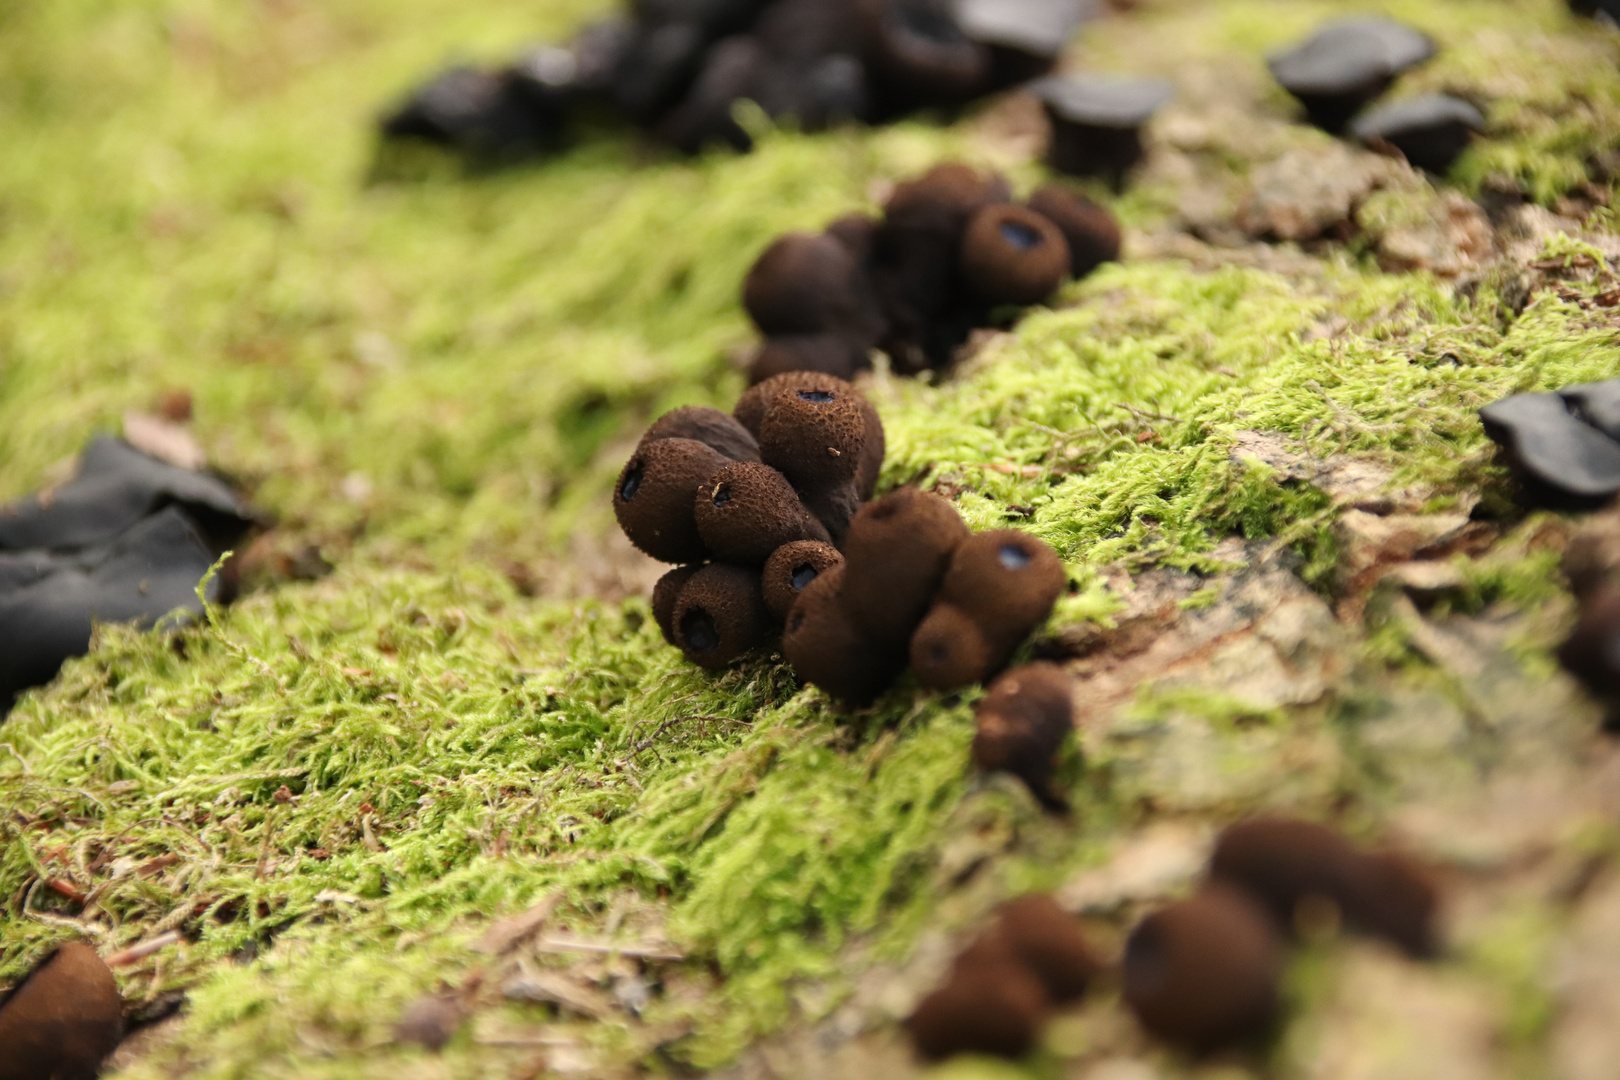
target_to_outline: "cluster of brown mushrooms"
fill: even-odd
[[[907,375],[947,367],[974,328],[994,326],[1005,310],[1044,302],[1068,279],[1084,277],[1101,264],[1120,257],[1120,226],[1104,208],[1055,182],[1038,188],[1023,202],[1015,201],[1004,177],[949,162],[895,188],[878,219],[859,214],[839,218],[820,233],[792,233],[775,240],[757,259],[743,285],[743,304],[764,339],[751,361],[750,376],[757,382],[788,371],[815,371],[847,379],[870,365],[873,348],[888,354],[893,371]]]
[[[1265,1038],[1277,1023],[1287,940],[1300,937],[1316,939],[1344,929],[1385,940],[1415,958],[1431,957],[1438,950],[1437,890],[1424,871],[1398,852],[1361,850],[1333,828],[1292,818],[1256,818],[1228,827],[1218,840],[1206,876],[1192,895],[1149,914],[1131,931],[1117,975],[1124,1002],[1147,1032],[1184,1051],[1200,1055]],[[1107,971],[1076,921],[1047,896],[1028,896],[1002,907],[986,930],[957,959],[943,985],[922,1001],[906,1025],[920,1054],[932,1060],[970,1051],[1019,1058],[1034,1048],[1053,1009],[1077,999]]]

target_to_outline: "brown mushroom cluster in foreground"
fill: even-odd
[[[1004,529],[972,535],[950,503],[936,495],[904,488],[869,504],[882,464],[885,436],[877,412],[853,386],[830,375],[795,371],[768,380],[746,391],[731,416],[709,408],[680,408],[653,423],[617,480],[613,500],[618,523],[634,545],[656,559],[676,565],[655,586],[651,605],[664,637],[702,667],[717,669],[772,641],[785,619],[784,652],[800,676],[847,704],[868,704],[910,664],[930,688],[953,689],[981,681],[1005,667],[1015,649],[1047,618],[1067,579],[1053,549],[1022,532]]]
[[[816,371],[847,379],[869,366],[873,348],[888,354],[893,371],[906,374],[947,367],[974,328],[995,325],[999,309],[1041,303],[1067,279],[1084,277],[1103,263],[1120,257],[1120,226],[1105,209],[1060,184],[1045,184],[1019,204],[1004,177],[948,162],[894,189],[879,219],[857,214],[838,219],[820,233],[792,233],[775,240],[758,258],[744,281],[742,302],[764,339],[751,361],[750,376],[755,383],[787,371]]]
[[[123,1031],[122,1001],[112,972],[91,947],[71,942],[61,946],[34,968],[22,982],[0,998],[0,1080],[93,1080],[99,1073],[103,1062],[119,1044]]]
[[[1228,827],[1217,841],[1206,878],[1191,896],[1150,913],[1130,932],[1118,974],[1123,1001],[1149,1033],[1187,1052],[1205,1054],[1263,1037],[1274,1027],[1280,1009],[1280,986],[1290,937],[1317,939],[1345,929],[1385,939],[1417,959],[1437,952],[1438,892],[1423,870],[1398,853],[1362,851],[1332,828],[1289,818],[1256,818]],[[921,1003],[907,1025],[920,1055],[934,1059],[965,1051],[1020,1057],[1034,1046],[1051,1007],[1079,997],[1100,970],[1075,923],[1047,897],[1027,897],[1003,908],[987,931],[958,958],[946,983]]]
[[[844,563],[806,586],[788,615],[782,650],[799,675],[840,701],[857,707],[872,702],[910,665],[920,683],[931,689],[952,690],[979,683],[1004,668],[1016,648],[1048,618],[1067,581],[1061,561],[1049,546],[1021,531],[995,530],[973,534],[947,500],[916,489],[902,488],[862,507],[851,521],[843,545]]]

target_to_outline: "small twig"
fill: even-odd
[[[620,763],[628,765],[635,756],[653,746],[663,734],[676,725],[690,721],[728,723],[743,725],[742,721],[729,720],[724,718],[693,714],[677,717],[664,722],[648,737],[632,745]]]
[[[106,957],[104,962],[111,968],[127,967],[135,964],[171,945],[183,941],[183,935],[177,931],[169,931]]]
[[[634,959],[670,962],[677,962],[686,959],[685,954],[649,945],[620,945],[571,939],[544,938],[538,941],[534,947],[540,952],[576,952],[601,955],[617,955]]]

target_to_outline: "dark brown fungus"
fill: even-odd
[[[702,667],[713,670],[723,667],[767,642],[771,631],[771,619],[761,593],[758,569],[715,563],[704,567],[695,574],[679,594],[672,618],[678,643],[688,659]]]
[[[1380,16],[1354,16],[1325,22],[1306,40],[1268,57],[1268,66],[1275,79],[1302,104],[1311,122],[1329,132],[1338,133],[1364,106],[1382,94],[1399,74],[1430,59],[1437,49],[1433,40],[1411,26]]]
[[[1225,884],[1209,883],[1191,898],[1163,909],[1145,919],[1128,938],[1121,973],[1123,998],[1144,1027],[1156,1036],[1195,1053],[1209,1052],[1262,1035],[1275,1019],[1284,951],[1263,909],[1244,892]]]
[[[614,490],[613,507],[622,530],[635,546],[657,560],[677,564],[701,562],[708,556],[692,510],[698,488],[730,460],[704,443],[684,438],[669,438],[641,446],[621,472]]]
[[[868,705],[890,685],[904,666],[904,656],[866,637],[847,613],[842,594],[849,563],[840,567],[830,568],[805,587],[789,612],[783,635],[783,653],[801,679],[814,684],[835,699],[854,706]]]
[[[1375,151],[1390,148],[1398,152],[1412,166],[1443,177],[1472,142],[1475,134],[1486,130],[1486,118],[1472,103],[1449,95],[1429,94],[1373,108],[1355,119],[1351,125],[1351,135]]]
[[[1066,801],[1053,787],[1052,778],[1060,748],[1073,729],[1073,687],[1071,679],[1058,665],[1040,662],[1014,668],[997,678],[975,708],[975,734],[971,757],[979,768],[989,771],[1006,771],[1022,779],[1039,801],[1053,809],[1066,809]]]
[[[0,1003],[0,1080],[91,1080],[99,1074],[103,1061],[117,1047],[122,1035],[122,1003],[113,974],[93,949],[80,943],[64,944],[37,967]]]
[[[734,462],[719,469],[699,488],[694,501],[694,512],[700,536],[713,557],[731,563],[762,565],[779,546],[801,540],[829,540],[827,532],[805,508],[794,488],[778,470],[760,463]]]
[[[1611,731],[1620,730],[1620,591],[1600,581],[1576,579],[1577,591],[1581,598],[1578,618],[1568,637],[1559,647],[1556,654],[1561,666],[1578,680],[1593,695],[1603,701],[1607,709],[1605,725]]]
[[[859,7],[868,39],[868,55],[875,80],[891,111],[902,111],[928,104],[952,104],[966,101],[987,87],[991,66],[988,49],[963,35],[948,0],[861,0]]]
[[[830,332],[810,335],[782,335],[766,338],[760,345],[749,362],[748,376],[751,383],[758,384],[780,375],[798,372],[819,374],[840,379],[853,378],[856,372],[869,366],[867,345],[841,333]]]
[[[768,407],[778,395],[789,391],[808,390],[839,393],[850,388],[848,382],[833,375],[810,371],[792,371],[782,373],[760,382],[743,393],[733,411],[735,418],[757,438]]]
[[[1038,303],[1052,294],[1069,274],[1070,255],[1065,237],[1055,224],[1031,208],[1012,205],[983,207],[970,221],[961,246],[960,265],[966,283],[978,299],[989,305]]]
[[[762,577],[762,587],[766,605],[777,618],[785,620],[794,603],[805,588],[824,573],[843,564],[843,556],[829,544],[811,540],[787,543],[778,548],[766,562]]]
[[[1052,129],[1047,159],[1054,169],[1071,175],[1104,177],[1119,187],[1126,173],[1144,157],[1142,129],[1174,93],[1173,86],[1164,80],[1107,76],[1053,76],[1032,83],[1031,89],[1045,107]]]
[[[970,615],[948,603],[936,602],[917,627],[911,638],[909,655],[912,668],[922,686],[938,690],[952,690],[979,683],[997,668],[1001,652]]]
[[[824,230],[825,234],[837,240],[858,260],[863,263],[870,257],[879,221],[865,214],[857,213],[843,216],[830,223]]]
[[[907,649],[913,633],[929,609],[956,548],[970,535],[967,527],[950,503],[937,495],[912,488],[900,488],[862,507],[852,520],[843,549],[846,557],[845,588],[850,614],[868,636],[902,650]]]
[[[850,249],[834,237],[823,234],[790,233],[776,240],[762,253],[748,273],[743,286],[743,305],[764,335],[806,335],[836,332],[856,338],[876,338],[878,318],[862,266]]]
[[[1064,235],[1070,254],[1070,274],[1077,279],[1083,278],[1104,263],[1119,260],[1123,238],[1118,222],[1107,210],[1083,196],[1057,184],[1046,184],[1036,189],[1028,200],[1029,207],[1054,223]]]
[[[1082,997],[1104,966],[1087,941],[1077,920],[1062,909],[1049,894],[1029,894],[1006,903],[999,910],[990,932],[1001,939],[1017,959],[1040,979],[1048,998],[1054,1003],[1064,1004]]]
[[[1433,886],[1418,869],[1397,855],[1363,853],[1338,831],[1315,823],[1285,818],[1257,818],[1228,827],[1221,835],[1211,860],[1210,876],[1250,892],[1285,930],[1297,930],[1327,903],[1348,928],[1385,938],[1415,956],[1429,956],[1435,951],[1437,898]]]
[[[1015,530],[995,530],[972,535],[955,550],[940,589],[940,599],[959,607],[976,620],[989,638],[1005,651],[1001,660],[1046,620],[1067,582],[1062,563],[1052,548],[1031,535]]]
[[[674,627],[674,614],[676,603],[682,590],[701,567],[696,565],[678,566],[662,576],[654,586],[651,603],[654,618],[665,640],[670,644],[679,647]]]
[[[959,1053],[978,1053],[1010,1058],[1021,1058],[1033,1048],[1046,1021],[1049,1006],[1041,980],[1006,947],[986,942],[972,947],[959,957],[946,984],[923,999],[905,1025],[921,1058],[938,1061]]]
[[[836,388],[799,388],[777,394],[767,408],[758,433],[762,459],[788,477],[799,489],[832,487],[852,483],[860,467],[865,440],[866,424],[858,393],[848,385]]]
[[[685,406],[664,414],[651,425],[640,441],[641,446],[667,438],[685,438],[701,442],[733,461],[760,461],[758,446],[753,435],[732,416],[716,409],[698,406]]]

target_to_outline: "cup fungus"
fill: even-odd
[[[657,560],[677,564],[702,562],[708,554],[696,524],[694,504],[699,488],[731,460],[702,442],[685,438],[669,438],[643,445],[624,467],[615,485],[613,503],[619,526],[635,546]]]
[[[785,544],[778,548],[766,562],[762,575],[762,589],[767,607],[779,619],[785,620],[802,591],[821,575],[843,564],[843,556],[829,544],[812,540],[806,540]]]
[[[911,666],[922,686],[938,690],[953,690],[981,682],[997,668],[1000,651],[974,619],[955,605],[937,601],[919,624],[911,637],[909,652]]]
[[[1295,819],[1257,818],[1228,827],[1221,835],[1211,859],[1210,876],[1246,891],[1265,907],[1282,930],[1297,929],[1327,903],[1347,928],[1386,939],[1417,958],[1435,953],[1437,896],[1431,882],[1410,862],[1390,853],[1364,854],[1338,832],[1325,826]]]
[[[712,408],[686,405],[662,415],[650,426],[640,441],[641,446],[667,438],[685,438],[701,442],[733,461],[756,462],[760,460],[757,442],[753,434],[732,416]]]
[[[1431,58],[1435,52],[1434,40],[1408,25],[1378,16],[1360,16],[1329,21],[1318,28],[1309,38],[1268,58],[1268,66],[1275,80],[1302,104],[1311,123],[1331,133],[1339,133],[1362,108],[1385,92],[1397,76]]]
[[[735,461],[719,469],[698,488],[694,503],[694,516],[705,547],[714,558],[738,564],[762,565],[778,547],[800,540],[829,540],[826,529],[806,510],[794,488],[781,473],[765,464]]]
[[[62,944],[0,1002],[0,1077],[9,1080],[95,1080],[103,1062],[119,1044],[123,1031],[122,1003],[113,974],[93,949],[81,943]]]
[[[1486,119],[1474,105],[1459,98],[1441,94],[1429,94],[1369,109],[1351,123],[1351,133],[1356,140],[1374,149],[1389,147],[1397,151],[1413,166],[1443,176],[1470,144],[1475,134],[1485,131]]]
[[[1283,952],[1264,910],[1243,891],[1220,883],[1208,883],[1192,897],[1149,915],[1129,936],[1120,973],[1124,1000],[1148,1032],[1194,1053],[1208,1053],[1263,1034],[1276,1018]]]
[[[1035,190],[1028,199],[1028,206],[1056,225],[1063,234],[1069,248],[1071,275],[1077,279],[1083,278],[1104,263],[1119,260],[1123,236],[1118,223],[1105,209],[1088,199],[1057,184],[1045,184]]]
[[[1058,754],[1074,727],[1072,679],[1056,664],[1040,662],[1011,669],[990,684],[988,693],[976,706],[972,759],[979,768],[989,771],[1007,771],[1022,780],[1036,798],[1051,809],[1067,809],[1066,801],[1053,787],[1052,780]]]
[[[1586,421],[1573,410],[1592,393],[1585,386],[1569,388],[1579,392],[1573,401],[1555,393],[1529,393],[1514,395],[1480,408],[1479,414],[1486,433],[1501,449],[1530,500],[1549,505],[1594,508],[1620,493],[1620,444],[1600,427]]]
[[[1092,12],[1092,5],[1086,0],[959,0],[956,6],[957,19],[965,35],[989,49],[990,59],[989,85],[993,89],[1000,89],[1031,80],[1049,72],[1056,63],[1073,34]]]
[[[970,221],[961,244],[960,265],[964,280],[978,299],[990,305],[1040,303],[1053,293],[1069,273],[1070,254],[1065,237],[1056,224],[1031,208],[1009,205],[982,207]]]
[[[927,104],[954,104],[967,101],[987,89],[990,72],[989,50],[964,35],[947,0],[860,0],[859,9],[867,39],[871,72],[883,95],[898,110],[906,111]]]
[[[743,288],[743,305],[759,329],[766,336],[836,333],[858,340],[876,340],[878,316],[862,264],[848,246],[828,234],[789,233],[773,242],[758,258],[746,276]]]
[[[971,948],[958,959],[946,983],[922,1000],[905,1025],[921,1058],[938,1061],[959,1053],[977,1053],[1010,1058],[1021,1058],[1033,1048],[1047,1019],[1049,1005],[1041,981],[1007,946]]]
[[[843,566],[829,569],[804,587],[789,612],[783,635],[783,653],[800,678],[817,686],[832,697],[853,707],[869,704],[890,685],[904,666],[904,655],[866,636],[851,615],[844,600],[845,577],[849,566],[847,559]]]
[[[1001,652],[1001,661],[1047,619],[1067,583],[1063,566],[1055,551],[1036,538],[1016,530],[993,530],[968,537],[954,550],[940,589],[940,599],[961,608],[978,623],[988,638]]]
[[[1063,910],[1051,896],[1046,894],[1029,894],[1006,903],[998,911],[990,933],[1001,940],[1016,959],[1039,979],[1049,1000],[1056,1004],[1065,1004],[1080,999],[1105,967],[1086,940],[1077,920]]]
[[[843,548],[846,560],[845,589],[852,618],[872,638],[903,650],[932,603],[954,552],[970,533],[951,503],[934,494],[911,488],[901,488],[865,505],[853,518]]]
[[[696,572],[680,591],[672,613],[671,622],[678,643],[689,660],[709,670],[722,668],[768,641],[772,627],[770,615],[764,604],[758,570],[721,563],[711,563]]]
[[[1120,187],[1126,173],[1142,159],[1144,152],[1141,130],[1175,92],[1165,80],[1108,76],[1052,76],[1030,86],[1044,106],[1053,131],[1046,158],[1053,168],[1068,175],[1101,177]]]
[[[663,575],[654,586],[651,603],[654,618],[666,642],[673,646],[681,647],[675,631],[674,616],[676,604],[680,594],[690,580],[702,567],[697,565],[677,566]]]

